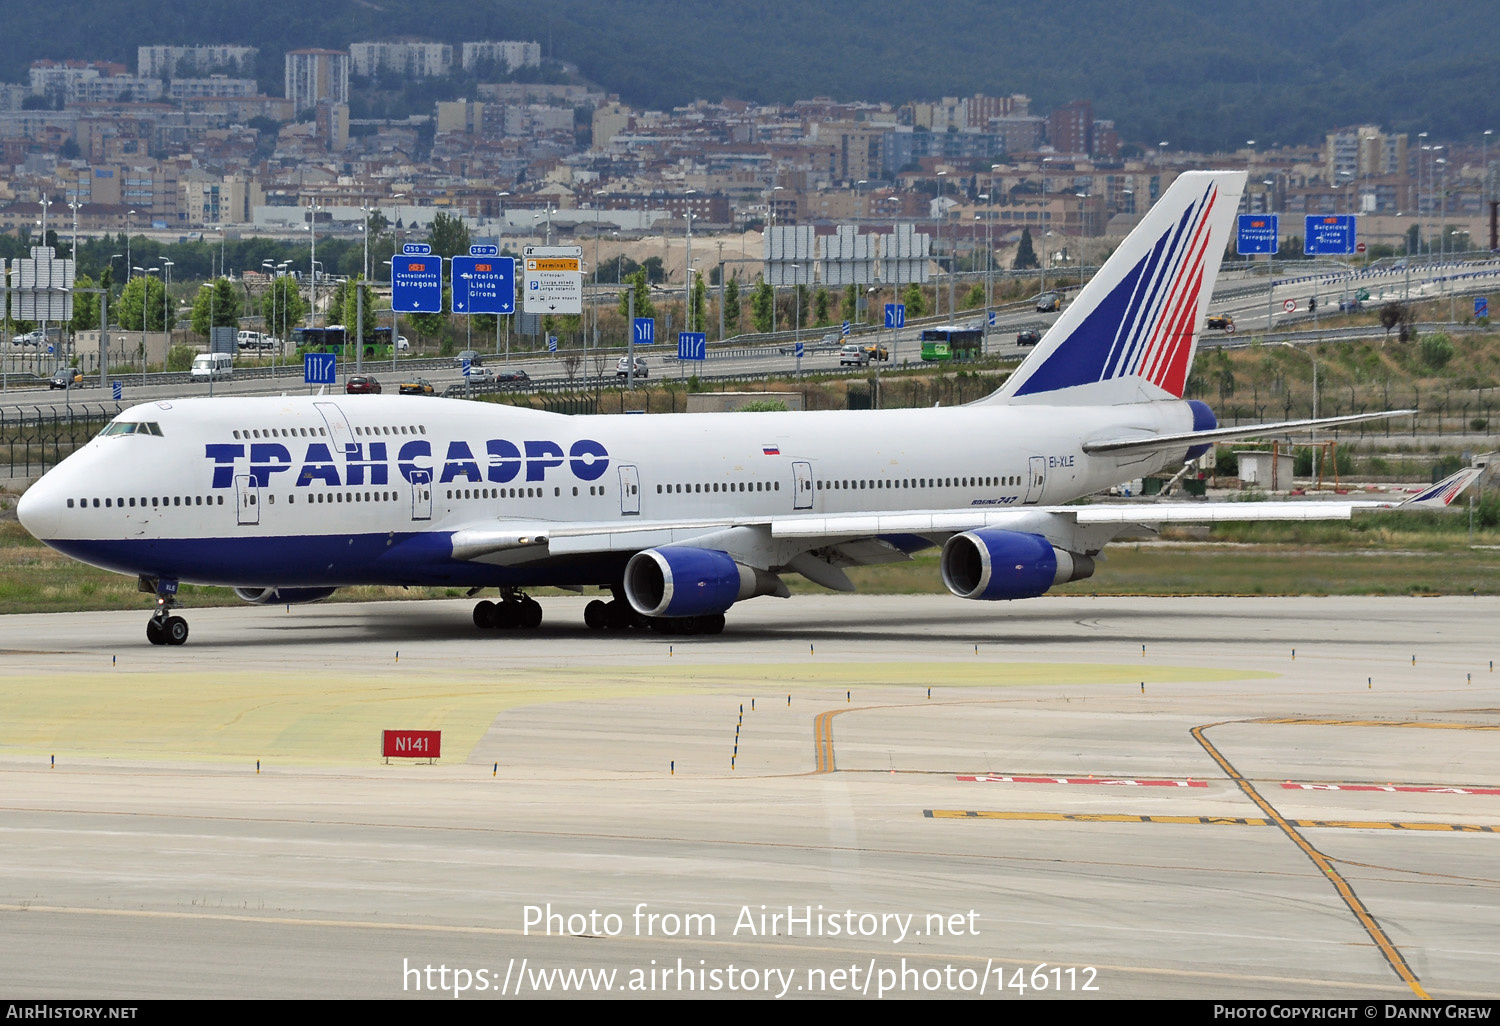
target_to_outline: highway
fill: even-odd
[[[1293,265],[1291,275],[1278,271],[1268,305],[1265,280],[1238,268],[1221,273],[1209,311],[1234,318],[1235,333],[1204,332],[1204,347],[1241,344],[1251,332],[1264,333],[1268,320],[1278,337],[1291,342],[1323,338],[1379,337],[1379,328],[1320,332],[1308,301],[1317,295],[1321,311],[1337,312],[1340,298],[1364,288],[1370,294],[1366,307],[1393,299],[1451,296],[1451,317],[1473,310],[1471,297],[1500,286],[1500,260],[1408,266],[1383,265],[1348,270]],[[862,375],[919,362],[921,328],[949,322],[947,316],[915,322],[896,332],[866,324],[856,326],[851,341],[885,344],[891,360],[863,367],[840,367],[837,343],[823,343],[827,327],[741,337],[711,345],[701,367],[679,362],[669,345],[636,348],[650,368],[645,385],[662,380],[751,378],[772,375],[846,373]],[[0,360],[0,407],[27,411],[64,409],[72,403],[112,403],[95,385],[54,391],[34,375],[51,373],[49,358],[33,349],[12,348]],[[569,353],[484,353],[489,367],[524,370],[531,379],[528,390],[563,390],[586,387],[595,379],[610,388],[616,384],[615,363],[624,350],[618,347],[572,353],[583,358],[570,377],[564,362]],[[1030,351],[1015,344],[1017,332],[1032,329],[1045,332],[1060,314],[1037,312],[1030,300],[997,307],[987,352],[1016,361]],[[462,371],[452,358],[404,358],[394,371],[389,361],[369,361],[364,368],[392,392],[405,377],[420,376],[431,382],[439,395],[463,384]],[[241,369],[232,380],[213,383],[214,395],[269,395],[317,390],[303,383],[301,365],[280,365],[274,378],[266,368]],[[209,394],[210,387],[180,374],[121,375],[123,404]],[[984,309],[961,310],[957,323],[978,327],[984,319]],[[799,338],[806,349],[800,365],[790,349]],[[354,366],[341,364],[339,392]]]

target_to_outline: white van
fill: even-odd
[[[209,353],[197,355],[194,359],[191,368],[191,378],[195,381],[208,381],[229,379],[232,375],[232,357],[226,353]]]

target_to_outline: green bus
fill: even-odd
[[[920,335],[921,347],[921,360],[926,361],[967,361],[977,359],[982,355],[984,339],[984,329],[945,326],[923,329]]]
[[[342,358],[354,359],[354,353],[348,342],[348,331],[343,325],[331,325],[325,327],[299,328],[292,330],[292,339],[298,358],[310,353],[332,353]],[[376,358],[390,359],[392,352],[392,329],[388,327],[379,327],[366,334],[363,345],[363,357],[367,359]]]

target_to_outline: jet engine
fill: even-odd
[[[234,592],[241,600],[257,605],[280,604],[295,604],[313,602],[328,598],[338,589],[332,588],[235,588]]]
[[[980,600],[998,600],[1038,597],[1055,585],[1092,576],[1096,564],[1091,557],[1058,549],[1040,535],[997,529],[981,529],[954,535],[944,546],[940,561],[942,580],[952,593],[962,598]]]
[[[642,615],[657,617],[707,616],[723,613],[736,601],[762,594],[790,595],[783,581],[774,574],[738,563],[724,551],[680,546],[643,550],[632,557],[626,567],[624,577],[625,596],[631,606]]]

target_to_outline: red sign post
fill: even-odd
[[[382,754],[384,758],[404,758],[436,760],[441,755],[441,731],[401,730],[384,730],[382,734]]]

